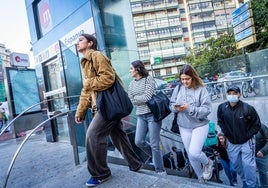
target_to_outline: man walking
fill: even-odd
[[[233,164],[235,169],[240,176],[243,183],[243,188],[255,188],[257,183],[256,181],[257,177],[256,176],[255,147],[255,139],[254,135],[260,130],[261,124],[259,117],[254,107],[240,100],[241,95],[240,88],[235,85],[231,85],[227,90],[227,101],[219,105],[217,113],[218,124],[223,132],[227,139],[227,151],[230,159]]]

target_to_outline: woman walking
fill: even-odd
[[[145,102],[149,101],[155,92],[155,83],[153,77],[149,75],[148,71],[146,70],[144,65],[142,61],[138,60],[131,63],[130,68],[130,74],[135,79],[131,81],[129,87],[129,96],[132,102],[136,107],[137,122],[135,138],[135,144],[145,152],[148,156],[152,157],[155,170],[159,175],[166,175],[166,172],[164,166],[162,157],[162,153],[160,149],[160,144],[161,142],[160,137],[160,133],[162,121],[158,122],[154,121],[153,115]],[[149,142],[146,141],[146,136],[148,132],[149,136]]]
[[[179,75],[179,79],[182,84],[178,91],[178,86],[175,88],[170,100],[171,102],[170,108],[174,113],[178,113],[177,122],[179,126],[182,141],[187,152],[189,160],[198,178],[200,183],[204,183],[212,177],[213,161],[209,159],[206,155],[202,150],[205,140],[206,140],[209,128],[208,121],[209,123],[208,116],[211,111],[212,106],[209,95],[202,81],[195,70],[189,65],[185,65],[180,71]],[[204,166],[202,171],[201,164]]]
[[[93,118],[88,128],[86,135],[86,142],[87,162],[88,170],[92,177],[86,182],[86,186],[95,186],[105,181],[112,176],[106,160],[107,154],[107,137],[110,136],[113,144],[120,152],[129,165],[130,170],[137,171],[141,168],[142,164],[134,151],[126,134],[123,129],[121,119],[115,119],[110,121],[103,118],[96,107],[96,99],[98,92],[109,89],[117,79],[121,82],[120,78],[117,75],[111,64],[110,60],[105,56],[101,52],[97,51],[97,41],[94,36],[87,34],[82,34],[79,38],[77,45],[77,51],[84,55],[80,61],[84,78],[83,87],[81,92],[79,104],[76,111],[75,120],[76,123],[81,123],[85,118],[88,108],[92,109]]]

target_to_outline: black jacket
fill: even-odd
[[[264,155],[268,155],[268,127],[266,125],[262,124],[261,127],[260,131],[256,134],[256,153],[261,150],[261,151]]]
[[[218,123],[222,131],[228,140],[233,144],[242,144],[246,142],[250,139],[258,132],[261,127],[261,124],[260,119],[254,107],[242,101],[240,101],[233,107],[231,107],[228,102],[223,103],[219,105],[217,113]]]

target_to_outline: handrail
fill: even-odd
[[[4,184],[4,188],[6,188],[8,179],[9,179],[10,173],[12,169],[16,159],[19,153],[26,142],[33,133],[39,128],[49,121],[58,117],[66,114],[70,112],[69,110],[68,112],[64,112],[57,114],[54,116],[49,118],[38,125],[25,137],[23,141],[20,145],[18,149],[16,151],[10,163],[7,173]]]
[[[74,96],[59,97],[54,98],[50,99],[46,99],[29,107],[23,111],[17,116],[11,120],[8,124],[8,125],[5,126],[0,133],[0,136],[4,133],[11,124],[26,112],[33,108],[34,107],[47,102],[50,101],[58,99],[67,98],[73,98],[81,96],[79,95],[72,95]]]

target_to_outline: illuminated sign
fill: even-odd
[[[29,56],[27,54],[17,53],[11,53],[10,55],[11,65],[16,66],[22,67],[26,67],[30,66]]]

